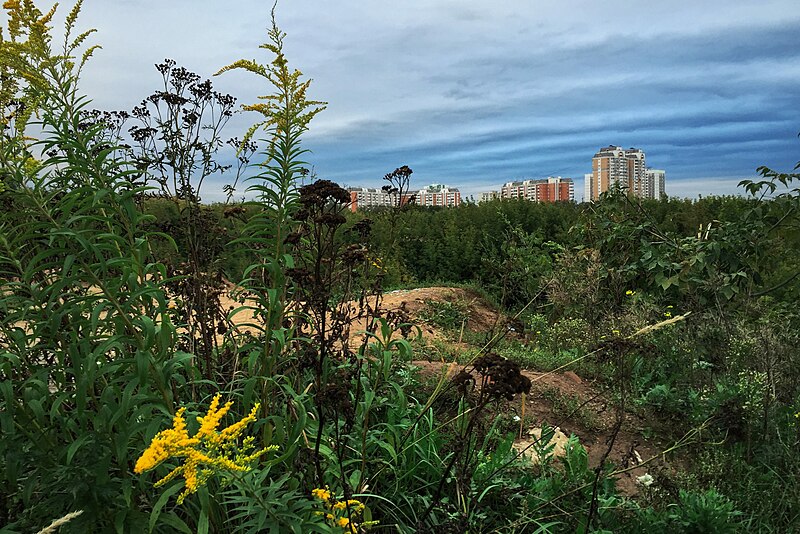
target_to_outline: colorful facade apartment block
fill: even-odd
[[[574,201],[574,183],[572,179],[568,178],[564,178],[560,177],[550,177],[543,179],[516,181],[506,183],[501,188],[499,197],[503,199],[523,199],[531,201],[540,202]]]
[[[618,146],[610,145],[599,150],[592,159],[592,174],[585,174],[584,201],[596,201],[604,193],[614,187],[618,187],[626,191],[635,198],[661,198],[665,190],[665,170],[647,169],[645,154],[641,149],[634,148],[624,149]]]
[[[455,207],[461,205],[461,194],[457,188],[451,188],[445,185],[434,184],[417,191],[403,195],[400,204],[404,205],[410,202],[424,206],[432,206]],[[349,188],[350,196],[350,209],[353,213],[358,210],[380,207],[393,207],[398,205],[398,195],[389,193],[379,188],[362,188]]]
[[[415,204],[423,206],[434,206],[455,207],[461,205],[461,192],[456,188],[449,188],[447,185],[433,184],[420,190],[417,194],[415,200]]]

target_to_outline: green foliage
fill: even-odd
[[[458,330],[469,318],[469,309],[467,303],[461,300],[451,301],[439,301],[429,300],[425,302],[425,307],[420,311],[419,316],[422,321],[432,324],[447,330]]]
[[[498,352],[507,358],[518,363],[525,368],[545,372],[561,368],[569,364],[579,357],[576,351],[563,351],[553,352],[549,350],[524,345],[516,343],[512,343],[498,349]],[[585,373],[585,368],[582,368],[580,372]]]
[[[200,205],[200,183],[222,168],[213,161],[223,120],[213,124],[153,122],[139,153],[121,147],[115,115],[88,114],[78,86],[81,68],[96,47],[83,46],[91,31],[72,37],[81,2],[68,14],[64,45],[54,52],[50,26],[54,15],[28,2],[9,2],[8,36],[0,42],[2,130],[0,208],[0,519],[4,532],[33,531],[70,512],[84,511],[61,528],[65,532],[363,532],[332,524],[341,519],[399,532],[712,532],[796,530],[800,518],[797,449],[800,438],[800,362],[798,358],[798,189],[788,190],[798,174],[760,169],[763,181],[742,183],[751,197],[637,203],[614,194],[591,206],[502,201],[445,210],[408,207],[368,218],[346,214],[347,192],[325,179],[297,185],[308,174],[300,139],[324,104],[306,99],[309,83],[287,65],[282,34],[273,20],[266,49],[276,56],[266,65],[243,59],[220,70],[242,69],[266,79],[270,87],[261,103],[245,106],[263,119],[244,136],[239,170],[245,173],[252,137],[265,132],[263,162],[247,183],[257,199],[244,205]],[[611,462],[596,467],[575,435],[569,438],[563,458],[555,459],[551,427],[532,446],[541,461],[532,463],[517,450],[505,402],[531,387],[520,366],[551,370],[575,363],[612,391],[616,418],[632,407],[650,417],[667,419],[678,433],[699,425],[703,438],[686,458],[691,470],[668,484],[660,477],[637,501],[617,495]],[[525,338],[467,358],[454,376],[416,377],[413,331],[403,313],[380,313],[381,285],[412,280],[480,283],[504,308],[527,309]],[[137,459],[179,408],[198,414],[220,389],[253,417],[253,442],[230,444],[230,450],[278,449],[247,461],[248,471],[202,472],[206,485],[176,505],[182,481],[154,490],[149,476],[133,474]],[[232,100],[203,92],[196,77],[165,62],[162,75],[176,90],[166,103],[173,119],[183,113],[173,103],[203,93],[230,113]],[[223,272],[234,281],[249,324],[236,326],[213,302],[198,315],[198,306],[220,297]],[[425,320],[459,332],[469,316],[465,302],[426,303]],[[578,418],[585,428],[599,426],[577,397],[554,390],[544,392],[555,416]],[[688,311],[695,312],[685,322],[634,332]],[[145,181],[163,186],[164,199],[146,198]],[[364,505],[356,515],[333,506],[353,500]],[[187,149],[185,131],[210,136]],[[332,496],[323,503],[313,497],[324,490]]]
[[[649,509],[639,510],[636,519],[638,525],[630,530],[634,532],[650,532],[707,533],[732,533],[741,531],[740,517],[742,513],[736,510],[733,503],[724,496],[712,490],[701,493],[688,492],[681,490],[679,496],[679,501],[666,507],[666,509],[659,511]]]
[[[325,107],[320,102],[306,100],[306,94],[310,81],[301,81],[302,74],[297,70],[290,70],[283,52],[283,34],[276,25],[273,12],[272,26],[268,32],[270,41],[260,47],[275,54],[273,61],[267,66],[248,60],[240,60],[221,69],[217,74],[236,69],[243,69],[264,78],[274,92],[264,97],[265,103],[245,105],[244,110],[255,111],[263,115],[263,120],[255,124],[245,135],[243,143],[248,143],[259,129],[263,129],[268,136],[264,162],[258,175],[250,178],[248,191],[257,195],[256,208],[242,231],[243,237],[234,242],[258,260],[246,268],[241,286],[254,297],[256,304],[252,309],[255,318],[260,319],[251,326],[261,331],[261,339],[252,346],[249,358],[249,374],[254,380],[264,376],[261,394],[267,396],[274,366],[293,336],[293,331],[283,326],[290,285],[284,270],[293,267],[293,258],[287,253],[286,239],[292,228],[292,217],[299,208],[296,181],[306,173],[302,156],[305,152],[301,147],[300,137],[307,129],[312,118]]]
[[[502,284],[495,276],[503,263],[513,254],[516,268],[521,268],[519,274],[513,271],[508,274],[526,284],[509,293],[510,302],[516,303],[536,288],[538,278],[547,272],[538,264],[524,265],[526,257],[545,259],[550,250],[542,242],[549,241],[561,243],[569,241],[567,234],[569,227],[577,220],[578,208],[571,203],[541,204],[520,200],[478,204],[464,204],[456,208],[426,208],[411,206],[397,213],[378,210],[370,214],[376,221],[370,244],[389,268],[386,285],[390,286],[409,280],[423,284],[435,281],[454,283],[476,282],[500,301]],[[513,243],[506,243],[503,238],[511,234]],[[392,238],[399,244],[396,249],[391,246]]]
[[[78,95],[76,86],[79,69],[66,54],[52,54],[47,26],[52,13],[38,19],[27,2],[21,12],[12,10],[13,33],[31,38],[10,71],[17,79],[31,81],[26,89],[40,119],[31,124],[43,130],[45,137],[31,145],[17,136],[4,138],[2,158],[6,187],[1,200],[14,208],[0,215],[1,242],[0,269],[4,283],[0,304],[1,412],[5,452],[2,458],[2,514],[4,522],[29,530],[44,521],[81,508],[85,513],[69,525],[75,531],[90,529],[88,524],[108,530],[137,529],[147,517],[130,503],[149,499],[141,482],[129,476],[129,465],[137,443],[158,426],[191,376],[189,355],[175,351],[176,330],[171,321],[161,282],[164,276],[163,266],[149,261],[147,234],[141,230],[145,217],[137,211],[135,197],[140,191],[131,184],[125,163],[112,148],[98,151],[94,142],[100,131],[97,127],[84,130],[78,127],[86,99]],[[22,157],[34,146],[46,156],[34,164],[19,165]],[[78,4],[68,19],[68,34],[77,17]],[[43,61],[34,70],[32,57]],[[64,52],[72,53],[77,46],[67,45]]]
[[[537,347],[556,354],[565,351],[586,352],[594,341],[590,325],[584,319],[567,317],[561,318],[548,325],[548,319],[543,314],[534,314],[529,319],[529,323],[526,327],[528,335]]]

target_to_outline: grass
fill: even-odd
[[[437,339],[423,339],[417,338],[411,343],[414,350],[415,359],[436,362],[444,361],[449,363],[459,360],[459,352],[452,346],[448,342]]]
[[[419,316],[421,320],[429,324],[437,326],[450,332],[461,330],[463,326],[469,318],[469,306],[463,299],[458,299],[453,301],[442,301],[426,300],[424,308],[420,311]]]
[[[546,372],[556,369],[568,364],[580,356],[576,351],[563,351],[555,352],[537,347],[529,347],[517,342],[512,342],[507,345],[498,347],[498,353],[507,358],[520,364],[523,368]]]
[[[602,430],[602,426],[596,415],[584,404],[584,400],[576,396],[564,393],[557,388],[549,387],[542,390],[541,396],[552,403],[552,414],[557,419],[570,419],[576,422],[586,429],[593,431],[598,431]]]

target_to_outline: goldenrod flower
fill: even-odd
[[[322,502],[326,510],[325,512],[319,511],[315,513],[324,517],[332,526],[336,526],[343,529],[343,531],[351,534],[362,531],[379,523],[376,521],[361,521],[361,516],[365,509],[365,505],[361,501],[354,499],[344,500],[340,501],[335,499],[327,488],[316,488],[312,490],[312,496]]]
[[[328,489],[316,488],[312,490],[312,495],[316,498],[326,503],[330,501],[331,495],[330,491]]]
[[[219,472],[243,472],[249,470],[253,461],[266,452],[276,450],[278,446],[271,446],[252,452],[255,448],[253,437],[245,438],[241,446],[237,446],[236,440],[248,423],[254,421],[259,405],[255,405],[248,416],[221,431],[217,431],[220,421],[233,405],[230,401],[220,408],[220,394],[213,399],[205,416],[196,418],[201,425],[194,437],[189,436],[184,418],[185,408],[178,409],[173,419],[173,427],[158,433],[138,460],[134,470],[137,474],[153,469],[166,460],[172,458],[185,458],[185,461],[156,483],[157,488],[180,476],[184,478],[185,490],[177,497],[178,504],[182,503],[186,496],[197,491],[210,477]]]
[[[348,506],[353,513],[360,513],[365,508],[364,504],[359,501],[354,499],[351,499],[346,501],[338,501],[333,505],[333,509],[339,511],[345,510]]]
[[[182,451],[198,443],[200,440],[190,438],[186,429],[184,417],[185,408],[180,408],[173,418],[173,428],[159,432],[153,439],[149,447],[144,452],[137,462],[134,471],[138,474],[152,469],[168,458],[178,455]]]
[[[201,425],[196,435],[197,438],[200,438],[210,436],[214,433],[222,418],[230,409],[233,404],[231,400],[218,410],[221,394],[216,394],[212,401],[206,416],[197,418],[197,420]]]
[[[222,430],[219,434],[222,437],[228,440],[235,439],[250,422],[255,422],[257,410],[259,409],[259,405],[257,403],[253,408],[248,416]]]

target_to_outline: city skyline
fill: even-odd
[[[722,1],[654,3],[568,1],[557,6],[540,2],[509,2],[497,7],[470,1],[411,2],[404,4],[343,2],[328,10],[308,0],[279,3],[276,12],[278,24],[287,32],[286,51],[290,64],[312,79],[309,96],[329,102],[328,108],[314,120],[304,142],[317,175],[350,186],[368,185],[398,166],[410,165],[420,183],[457,183],[465,195],[474,195],[510,180],[558,175],[578,179],[588,170],[587,159],[601,145],[639,146],[648,153],[650,167],[669,170],[667,194],[674,196],[737,192],[736,184],[762,164],[788,171],[800,157],[797,84],[800,80],[800,50],[796,45],[800,8],[793,0],[732,3]],[[262,3],[243,1],[234,10],[208,3],[107,0],[86,2],[80,27],[98,27],[92,39],[104,46],[86,68],[82,88],[101,109],[129,109],[158,87],[158,74],[152,65],[168,57],[206,77],[239,57],[270,61],[259,47],[270,15]],[[242,72],[212,78],[216,88],[249,103],[265,91],[259,80]],[[231,137],[242,134],[256,118],[238,114],[227,128]],[[213,200],[222,183],[213,179],[204,197]]]

